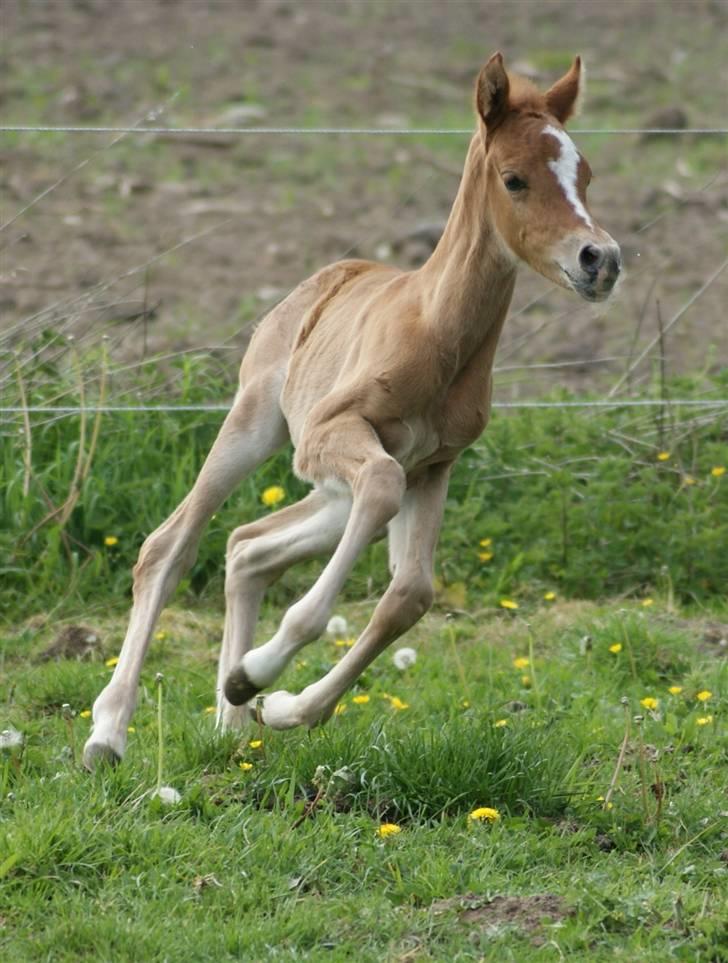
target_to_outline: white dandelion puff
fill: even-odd
[[[416,662],[417,658],[417,653],[412,647],[401,647],[394,652],[393,657],[393,661],[396,668],[403,671]]]
[[[11,727],[0,732],[0,749],[9,749],[16,748],[23,745],[24,737],[22,733]]]
[[[152,792],[151,798],[159,798],[161,802],[167,805],[173,805],[179,802],[182,798],[180,793],[172,787],[168,786],[162,786]]]
[[[335,638],[345,638],[348,634],[348,624],[346,618],[340,615],[334,615],[329,621],[326,628],[327,634]]]

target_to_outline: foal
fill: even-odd
[[[295,695],[281,690],[264,696],[262,721],[277,729],[325,722],[341,697],[373,659],[420,618],[432,603],[433,558],[451,469],[460,452],[481,435],[490,414],[493,356],[511,299],[519,260],[591,302],[607,298],[620,272],[620,249],[595,222],[585,205],[590,168],[562,127],[575,109],[581,86],[581,59],[545,94],[520,77],[507,75],[500,52],[483,66],[476,83],[477,127],[468,152],[462,181],[441,241],[425,266],[410,272],[358,259],[331,264],[297,287],[257,328],[242,364],[237,396],[192,490],[171,516],[144,542],[134,573],[134,601],[128,630],[113,677],[93,705],[94,728],[83,753],[86,765],[122,757],[144,657],[158,616],[185,571],[193,564],[204,526],[238,484],[291,437],[296,449],[293,469],[314,488],[301,502],[236,529],[229,538],[226,561],[226,615],[217,683],[218,726],[228,728],[241,726],[250,700],[273,683],[296,652],[323,632],[336,598],[359,555],[381,532],[388,531],[391,582],[356,644],[326,676]],[[333,553],[318,580],[285,614],[277,631],[267,643],[251,649],[264,590],[290,565],[322,553]]]

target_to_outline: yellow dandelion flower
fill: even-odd
[[[712,697],[712,693],[708,690],[703,690],[698,692],[696,696],[697,700],[703,703],[707,701]]]
[[[507,726],[508,724],[508,720],[506,719],[499,719],[494,722],[494,727],[498,728],[502,728]]]
[[[479,552],[478,557],[481,562],[486,563],[492,560],[494,553],[485,551],[486,552]]]
[[[119,657],[111,657],[105,661],[105,665],[110,668],[115,667],[119,661]]]
[[[245,761],[241,761],[239,764],[239,768],[244,772],[249,772],[254,768],[253,763]]]
[[[501,599],[499,604],[503,608],[509,610],[517,610],[519,607],[518,603],[512,600],[508,599]]]
[[[523,675],[521,678],[521,682],[523,686],[527,688],[531,687],[532,683],[531,677],[527,675]]]
[[[663,462],[670,460],[670,453],[665,451],[660,451],[656,457],[658,461]]]
[[[154,639],[158,641],[162,641],[167,637],[167,633],[163,630],[160,630],[155,633]]]
[[[725,473],[727,469],[723,466],[716,466],[711,469],[711,476],[717,478],[721,478]]]
[[[217,711],[217,707],[212,705],[205,707],[203,711],[205,715],[215,714]]]
[[[549,591],[544,594],[543,598],[547,601],[554,601],[556,598],[556,593],[552,591]]]
[[[348,638],[338,638],[334,640],[335,646],[341,648],[345,647],[350,648],[355,644],[356,639],[352,637]]]
[[[647,597],[649,598],[646,598],[641,601],[641,605],[644,607],[648,607],[654,605],[654,601],[651,597]]]
[[[687,486],[691,486],[697,484],[697,480],[693,476],[689,475],[685,475],[683,478],[683,483]]]
[[[345,713],[347,707],[345,703],[338,703],[334,710],[334,715],[339,716]]]
[[[479,541],[479,546],[483,548],[487,548],[491,546],[492,544],[492,538],[484,538]]]
[[[501,819],[499,811],[497,809],[489,807],[479,807],[469,813],[468,820],[474,822],[486,822],[493,823]]]
[[[622,643],[615,643],[609,646],[609,651],[614,654],[619,654],[622,650]]]
[[[136,728],[133,726],[128,726],[127,729],[128,733],[132,733],[132,734],[136,732]]]
[[[698,717],[696,721],[698,726],[703,726],[711,724],[713,721],[713,715],[706,715],[708,716]]]
[[[467,699],[463,699],[460,704],[462,708],[466,709],[470,707],[470,701]]]
[[[260,739],[254,739],[250,740],[248,744],[251,749],[260,749],[263,745],[263,741]]]
[[[671,695],[679,695],[683,690],[683,686],[674,685],[670,686],[668,690]]]
[[[389,700],[392,707],[397,710],[405,710],[409,708],[409,704],[403,701],[397,696],[390,696]]]
[[[597,801],[605,804],[603,808],[610,810],[614,807],[612,802],[605,802],[605,797],[601,795],[597,797]]]
[[[640,704],[646,709],[651,710],[656,710],[659,704],[659,700],[654,697],[646,696],[640,700]]]
[[[117,545],[119,540],[117,536],[109,535],[104,538],[104,545],[107,547],[113,547]]]
[[[381,838],[385,838],[399,834],[402,830],[398,824],[390,823],[382,823],[377,829],[376,834]]]
[[[90,718],[93,712],[89,709],[84,709],[86,710],[82,710],[79,714],[80,718]]]
[[[286,492],[281,486],[275,485],[267,488],[261,493],[261,502],[267,507],[272,507],[286,498]]]
[[[352,700],[353,703],[359,705],[364,705],[370,702],[370,696],[367,694],[361,694],[353,697]]]
[[[513,665],[515,668],[520,670],[528,667],[530,663],[529,657],[521,656],[523,657],[518,657],[513,660]]]

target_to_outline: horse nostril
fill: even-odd
[[[590,274],[596,274],[603,263],[605,258],[605,253],[602,249],[593,245],[587,244],[581,250],[579,254],[579,263],[583,270]]]

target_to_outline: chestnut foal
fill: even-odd
[[[336,598],[358,557],[370,542],[387,530],[392,581],[356,643],[327,675],[297,694],[279,690],[263,697],[262,721],[277,729],[321,723],[331,715],[339,699],[378,654],[419,619],[431,604],[433,560],[451,468],[459,453],[480,435],[489,419],[494,353],[511,299],[519,260],[591,302],[608,297],[620,272],[620,249],[596,223],[585,205],[591,169],[562,127],[574,111],[581,87],[581,59],[545,94],[520,77],[507,74],[499,52],[483,66],[476,83],[477,128],[469,147],[462,181],[441,241],[425,266],[410,272],[358,259],[331,264],[297,287],[257,328],[242,364],[237,396],[192,490],[171,516],[144,542],[134,573],[134,601],[128,630],[113,677],[93,705],[94,728],[83,753],[86,765],[122,757],[144,657],[158,616],[185,571],[193,564],[204,526],[237,485],[291,437],[296,449],[293,468],[314,490],[300,502],[235,530],[228,541],[225,590],[227,607],[217,683],[218,726],[239,727],[248,713],[246,704],[273,683],[296,652],[323,632]],[[290,565],[322,553],[333,553],[318,580],[286,613],[272,639],[252,649],[259,608],[267,587]]]

